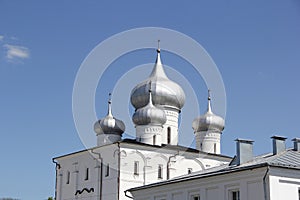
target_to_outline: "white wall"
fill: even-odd
[[[270,199],[273,200],[280,200],[284,199],[289,200],[299,200],[298,191],[300,187],[300,174],[299,170],[283,170],[279,168],[275,169],[273,169],[271,173],[275,175],[270,175],[269,179],[270,185]]]
[[[121,199],[127,199],[123,191],[127,190],[127,189],[139,186],[157,182],[167,180],[167,165],[169,165],[169,178],[173,178],[177,176],[186,175],[188,172],[188,168],[190,168],[194,171],[199,171],[204,169],[204,165],[199,157],[199,154],[183,152],[178,155],[177,151],[165,150],[161,150],[155,151],[152,149],[139,149],[131,147],[121,147],[121,170],[120,179],[121,183],[120,188]],[[214,166],[219,165],[225,161],[218,161],[206,158],[204,162],[210,166]],[[139,162],[139,174],[137,175],[134,174],[134,162]],[[162,174],[162,178],[158,178],[158,168],[159,164],[163,166]]]
[[[230,191],[235,190],[239,190],[240,194],[241,200],[260,200],[264,199],[263,187],[263,183],[262,178],[266,172],[266,168],[257,168],[259,169],[250,170],[209,177],[199,179],[173,183],[174,184],[163,185],[159,187],[152,187],[148,189],[144,189],[132,192],[135,200],[144,200],[163,199],[167,200],[184,199],[190,200],[193,195],[200,195],[200,199],[205,200],[217,200],[221,199],[228,200],[230,195]]]
[[[84,200],[89,199],[99,199],[100,191],[101,186],[102,188],[102,194],[109,199],[117,199],[118,190],[117,189],[118,175],[118,171],[113,169],[118,169],[118,156],[115,156],[118,148],[116,145],[109,145],[101,147],[101,156],[103,161],[103,165],[101,165],[101,161],[98,159],[98,155],[93,154],[89,151],[85,151],[73,154],[63,157],[57,159],[57,160],[61,167],[58,171],[58,176],[59,180],[57,186],[57,200],[78,199]],[[109,162],[110,170],[109,176],[105,177],[106,165]],[[67,173],[69,170],[71,175],[69,184],[67,184]],[[80,194],[75,195],[77,190],[81,191],[85,188],[91,192],[84,191]],[[86,168],[89,168],[89,175],[88,180],[85,180],[86,176]],[[94,152],[100,152],[98,147]],[[102,187],[100,181],[102,177],[103,182]],[[102,175],[101,174],[101,166],[103,166]],[[90,190],[93,188],[93,191]]]
[[[128,199],[125,195],[124,191],[131,188],[161,181],[167,180],[167,166],[169,166],[170,178],[187,174],[190,167],[193,172],[201,170],[205,168],[216,166],[229,161],[229,158],[223,158],[223,157],[191,152],[174,150],[162,147],[156,147],[138,144],[118,143],[98,147],[93,150],[84,151],[64,156],[56,159],[61,167],[58,171],[57,181],[57,200],[77,199],[84,200],[88,200],[99,199],[100,193],[102,191],[103,200],[119,199]],[[134,163],[136,160],[139,164],[138,174],[134,174]],[[158,166],[162,164],[162,178],[158,178]],[[75,195],[77,190],[81,191],[85,188],[89,190],[93,188],[91,192],[84,191],[80,194]],[[107,162],[110,167],[109,176],[105,176]],[[70,173],[70,184],[66,183],[68,170]],[[85,181],[87,168],[89,168],[89,178]],[[179,194],[173,198],[179,198]],[[101,158],[99,159],[98,152]],[[101,165],[102,167],[102,175],[101,172]]]

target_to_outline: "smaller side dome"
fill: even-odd
[[[113,117],[111,109],[111,99],[109,99],[108,104],[108,112],[107,116],[97,121],[96,122],[94,125],[94,130],[96,134],[96,135],[103,134],[112,134],[121,135],[124,133],[125,129],[125,125],[122,121],[117,119]]]
[[[223,131],[225,126],[225,122],[223,118],[219,116],[214,114],[211,109],[211,101],[210,92],[209,90],[208,102],[208,106],[207,111],[205,114],[198,117],[193,120],[192,127],[195,133],[198,132],[203,131],[207,131],[209,130],[221,132]]]
[[[166,117],[164,110],[160,109],[160,108],[153,105],[152,101],[152,97],[151,88],[149,91],[149,100],[148,104],[144,107],[137,109],[132,118],[133,121],[135,125],[161,125],[165,124],[167,120]],[[150,84],[151,86],[151,81]]]

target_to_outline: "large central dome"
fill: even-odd
[[[155,65],[151,74],[146,80],[140,83],[132,90],[131,95],[131,102],[134,107],[138,109],[147,105],[149,101],[149,84],[151,81],[151,87],[153,103],[155,105],[159,105],[167,107],[172,107],[181,110],[185,102],[185,95],[181,87],[176,83],[170,80],[166,75],[164,71],[160,56],[160,49],[157,49],[157,56]]]

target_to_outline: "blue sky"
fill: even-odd
[[[225,85],[227,100],[226,128],[223,133],[222,150],[224,154],[233,156],[235,152],[234,138],[249,138],[255,140],[254,153],[259,154],[272,151],[270,136],[277,134],[288,137],[287,146],[291,146],[291,139],[300,135],[299,119],[300,85],[300,4],[298,0],[236,1],[231,0],[219,1],[197,1],[186,3],[167,1],[132,1],[128,2],[94,1],[22,1],[0,0],[0,132],[1,136],[0,145],[1,166],[0,175],[0,197],[13,197],[26,200],[43,199],[54,195],[55,177],[55,165],[51,162],[52,157],[84,149],[75,128],[72,113],[72,91],[76,74],[82,62],[92,49],[102,41],[115,34],[129,29],[148,26],[169,28],[183,33],[193,38],[204,47],[218,66]],[[155,51],[146,50],[123,56],[115,65],[135,66],[145,63],[153,62],[155,58]],[[106,114],[107,93],[113,88],[114,82],[109,81],[98,86],[102,92],[97,92],[96,99],[97,116],[101,117]],[[191,84],[196,88],[200,106],[206,107],[207,89],[203,80],[194,80]],[[168,65],[176,65],[176,61],[182,65],[189,66],[178,58],[165,52],[163,62]],[[106,73],[108,78],[120,72],[116,66]],[[117,111],[113,111],[116,116]]]

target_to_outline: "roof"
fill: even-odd
[[[231,158],[232,160],[232,157],[225,155],[208,153],[200,151],[196,149],[182,146],[178,145],[171,145],[163,144],[162,146],[154,145],[147,144],[139,142],[134,139],[123,139],[122,141],[114,143],[113,144],[118,144],[116,143],[125,144],[131,144],[136,145],[142,147],[147,147],[159,149],[163,149],[176,151],[180,151],[184,152],[201,154],[209,156],[218,157],[224,159],[228,159],[229,162]],[[72,155],[79,153],[83,153],[83,152],[98,148],[100,147],[98,146],[91,148],[82,150],[75,152],[59,156],[53,158],[54,160],[60,158]],[[110,145],[112,145],[111,144],[107,144]]]
[[[215,167],[185,175],[174,178],[166,181],[159,182],[147,185],[129,189],[129,191],[135,191],[141,189],[163,185],[185,181],[218,175],[235,172],[256,168],[267,166],[271,166],[278,167],[294,169],[300,170],[300,151],[296,151],[292,149],[288,149],[278,154],[274,155],[270,153],[254,157],[251,161],[244,163],[240,165],[235,165],[234,162],[236,158],[235,156],[231,163]]]
[[[125,139],[120,143],[134,144],[142,146],[145,146],[157,148],[170,150],[181,151],[193,153],[198,153],[207,155],[212,156],[220,157],[225,158],[232,159],[232,157],[226,155],[218,154],[208,153],[200,151],[196,149],[179,145],[174,145],[162,144],[162,146],[146,144],[145,143],[141,143],[133,139]]]

